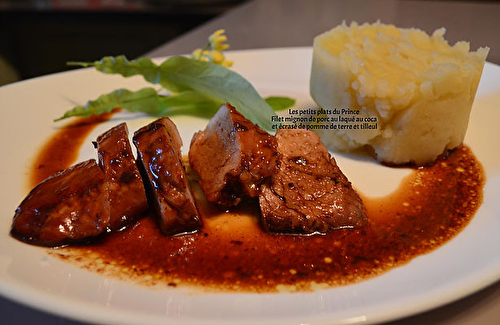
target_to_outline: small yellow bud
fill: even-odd
[[[217,64],[221,64],[224,60],[225,58],[223,54],[219,51],[212,51],[210,55],[210,57],[211,61]]]
[[[220,64],[223,66],[228,68],[232,66],[234,62],[230,60],[225,60]]]
[[[201,57],[202,51],[201,49],[197,49],[193,51],[191,55],[192,58],[195,59],[200,59]]]
[[[229,48],[229,44],[222,44],[227,41],[227,36],[223,35],[226,31],[223,29],[219,29],[209,36],[209,40],[211,50],[221,51]]]
[[[210,43],[202,49],[197,49],[193,51],[191,57],[194,59],[204,61],[209,61],[222,66],[227,67],[232,67],[233,62],[229,60],[226,60],[224,55],[222,51],[229,48],[229,44],[223,44],[227,41],[227,37],[224,35],[225,31],[224,29],[219,29],[210,35],[208,39]]]

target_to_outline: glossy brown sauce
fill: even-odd
[[[192,235],[169,237],[160,234],[153,216],[146,216],[134,226],[119,233],[107,234],[90,244],[49,250],[51,254],[95,272],[145,284],[174,287],[188,285],[211,290],[265,292],[310,290],[353,283],[373,277],[403,264],[444,244],[458,233],[469,223],[481,202],[484,175],[482,167],[468,147],[461,146],[429,167],[416,169],[405,179],[394,193],[384,198],[363,198],[369,223],[366,227],[354,230],[339,230],[326,235],[298,236],[269,234],[262,231],[259,222],[257,201],[247,202],[235,210],[227,212],[220,211],[206,202],[197,185],[193,182],[195,195],[199,203],[204,225],[199,233]],[[67,145],[56,134],[42,150],[38,164],[33,166],[34,175],[40,172],[39,164],[51,170],[63,167],[51,151]],[[78,145],[71,145],[74,152],[85,136],[83,132],[77,140],[76,133],[70,142],[77,141]],[[43,178],[40,173],[34,179]]]
[[[75,162],[78,155],[78,151],[83,144],[88,135],[98,124],[108,120],[116,110],[111,113],[97,116],[93,116],[86,118],[80,118],[61,128],[47,141],[35,158],[31,169],[29,182],[32,188],[43,180],[61,170],[65,169]]]

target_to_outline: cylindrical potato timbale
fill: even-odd
[[[379,23],[359,25],[353,22],[349,27],[345,23],[314,38],[310,89],[311,95],[318,105],[325,110],[359,110],[359,114],[330,114],[334,127],[317,131],[329,149],[348,151],[365,146],[372,147],[378,160],[393,164],[413,163],[420,165],[429,163],[446,150],[455,148],[463,142],[467,128],[471,108],[489,49],[481,48],[471,53],[467,42],[459,42],[450,47],[444,38],[444,29],[438,29],[430,36],[418,29],[403,29]],[[346,122],[339,118],[355,117],[355,121]],[[368,117],[372,124],[365,124]]]

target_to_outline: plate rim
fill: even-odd
[[[60,309],[50,303],[51,300],[55,300],[58,295],[49,293],[50,299],[41,303],[41,300],[30,296],[30,293],[17,292],[0,278],[0,295],[6,298],[28,306],[41,311],[63,316],[74,320],[98,322],[103,320],[98,317],[89,317],[89,315],[83,312],[76,316],[74,312],[69,312],[66,308]],[[483,278],[476,285],[469,285],[467,289],[462,288],[463,293],[457,293],[455,297],[448,296],[450,299],[440,300],[443,302],[437,305],[430,303],[417,310],[410,313],[402,311],[399,316],[393,317],[381,315],[376,316],[372,316],[359,322],[375,322],[393,320],[412,315],[440,307],[479,291],[500,280],[500,269],[496,271],[492,271],[490,276],[487,280]],[[294,51],[301,50],[309,52],[313,48],[309,46],[302,46],[300,47],[289,47],[267,48],[227,51],[228,56],[235,54],[247,54],[253,52]],[[29,82],[43,82],[43,80],[62,74],[72,74],[78,72],[83,69],[75,69],[24,80],[0,87],[0,92],[4,89],[15,86],[20,87]],[[500,69],[500,66],[494,63],[486,62],[484,70],[488,66],[494,69]],[[168,318],[162,318],[162,322],[169,323]],[[158,57],[153,60],[162,60],[168,57]],[[67,304],[74,305],[79,303],[71,301]],[[182,324],[195,324],[198,322],[186,322]],[[25,290],[33,290],[33,288],[26,286]],[[314,322],[313,324],[323,324],[320,322]],[[247,324],[245,321],[237,324]],[[115,313],[112,309],[111,314]],[[97,306],[92,305],[94,309]],[[85,69],[93,69],[91,68],[82,68]],[[175,322],[176,318],[171,321]],[[274,321],[273,324],[278,324]]]

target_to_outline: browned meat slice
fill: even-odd
[[[197,210],[188,182],[182,160],[181,152],[182,140],[173,122],[167,118],[161,118],[135,132],[133,141],[138,150],[138,155],[144,174],[146,186],[152,205],[155,209],[159,219],[160,228],[164,234],[171,235],[194,232],[202,226],[202,222]]]
[[[46,246],[57,246],[79,241],[96,236],[105,231],[109,223],[109,204],[107,184],[103,174],[96,161],[92,159],[75,165],[48,178],[36,186],[22,202],[16,210],[11,231],[12,235],[21,240],[34,244]]]
[[[144,186],[135,159],[133,155],[128,137],[128,130],[126,124],[122,123],[114,127],[98,137],[95,145],[98,150],[99,164],[104,173],[107,182],[109,187],[109,197],[111,209],[110,214],[110,223],[109,228],[112,230],[120,230],[136,221],[140,217],[147,211],[148,207]]]
[[[274,138],[244,117],[229,104],[225,104],[218,111],[208,124],[205,130],[195,134],[191,142],[189,154],[189,161],[192,168],[199,174],[201,187],[208,200],[225,207],[229,207],[238,204],[244,196],[257,197],[260,192],[260,184],[274,173],[276,169],[277,155],[276,149],[277,145]]]
[[[279,171],[271,178],[271,182],[262,186],[262,192],[259,197],[263,226],[267,231],[282,233],[325,233],[331,230],[342,228],[351,228],[364,225],[366,221],[362,201],[345,176],[340,170],[317,135],[313,131],[301,130],[279,130],[276,135],[280,155],[279,164]]]

